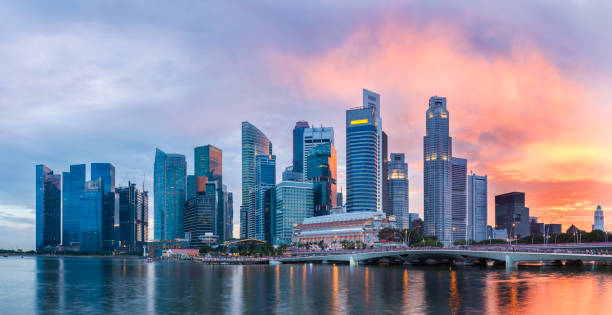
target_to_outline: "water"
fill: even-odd
[[[508,271],[504,268],[480,267],[449,268],[442,266],[400,266],[292,265],[213,266],[190,262],[160,262],[148,263],[139,259],[99,258],[0,258],[0,314],[60,313],[67,314],[129,313],[135,314],[150,313],[267,314],[271,313],[294,314],[460,314],[464,313],[513,314],[612,314],[612,266],[552,267],[530,266]]]

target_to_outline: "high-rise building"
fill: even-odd
[[[452,233],[452,241],[455,242],[461,240],[466,240],[467,234],[467,159],[452,157],[451,162],[451,177],[452,199],[451,208],[452,206],[452,227],[451,225]]]
[[[388,186],[386,190],[388,197],[388,204],[386,209],[384,209],[387,216],[395,215],[397,227],[402,230],[410,228],[409,203],[409,191],[408,170],[408,166],[405,160],[405,155],[402,153],[391,153],[390,160],[386,163],[387,169],[386,173],[387,177],[386,182]]]
[[[184,238],[184,224],[183,217],[184,203],[186,195],[186,163],[185,156],[180,154],[167,154],[156,148],[156,154],[154,168],[154,236],[156,240],[170,240],[180,238]]]
[[[337,157],[335,148],[332,142],[320,144],[309,150],[307,161],[307,171],[306,178],[313,183],[314,195],[314,214],[316,216],[329,214],[331,209],[337,205]]]
[[[64,246],[78,246],[80,243],[80,230],[81,208],[81,198],[83,197],[83,193],[86,180],[86,164],[79,164],[77,165],[70,165],[70,172],[63,172],[63,180],[62,184],[63,188],[63,193],[62,197],[63,201],[62,212],[62,242]]]
[[[346,202],[347,212],[364,211],[382,211],[382,148],[382,134],[380,112],[380,96],[376,93],[363,89],[363,107],[346,110],[346,165],[347,197]]]
[[[294,230],[294,225],[303,223],[303,219],[314,216],[314,203],[313,184],[308,182],[294,182],[288,181],[279,183],[276,187],[274,195],[275,199],[273,215],[274,215],[274,233],[272,236],[274,244],[290,243]]]
[[[521,192],[513,192],[495,196],[495,229],[504,229],[507,231],[509,239],[525,237],[530,235],[529,208],[525,207],[525,193]]]
[[[605,231],[604,226],[604,214],[601,206],[599,205],[598,205],[596,210],[594,213],[594,223],[592,227],[593,232],[594,231],[596,230]]]
[[[392,208],[391,202],[391,198],[388,189],[389,184],[388,181],[388,165],[389,161],[388,144],[388,137],[387,135],[383,130],[382,135],[382,182],[381,186],[382,200],[382,211],[386,213],[388,217],[391,210],[386,210]],[[399,223],[396,224],[400,225]]]
[[[487,176],[480,176],[472,173],[468,178],[468,239],[479,242],[488,239],[487,228]]]
[[[99,177],[94,180],[86,181],[84,188],[83,195],[81,199],[80,236],[80,250],[93,252],[102,250],[102,229],[103,199],[104,191],[102,179]]]
[[[255,185],[251,190],[252,198],[252,204],[249,210],[249,223],[248,221],[249,231],[247,237],[266,241],[266,235],[270,230],[270,214],[272,203],[271,196],[268,191],[274,189],[276,181],[276,156],[272,155],[262,155],[256,156]]]
[[[309,123],[306,121],[298,121],[295,125],[293,132],[293,166],[292,171],[298,173],[303,173],[304,156],[303,149],[304,130],[309,127]]]
[[[128,182],[128,187],[120,187],[116,189],[119,197],[119,224],[118,249],[130,252],[138,252],[142,250],[144,243],[148,241],[148,193],[145,191],[139,191],[134,183]]]
[[[242,123],[242,204],[240,208],[240,238],[246,238],[252,229],[249,225],[249,211],[251,203],[251,190],[255,187],[256,171],[256,166],[255,162],[256,156],[261,154],[268,155],[272,155],[272,144],[268,138],[258,129],[250,123],[246,121]]]
[[[55,175],[52,170],[41,164],[36,166],[36,251],[42,251],[46,247],[54,247],[60,244],[61,240],[61,175]]]
[[[194,148],[194,176],[205,176],[212,180],[222,177],[222,150],[212,145],[205,145]]]
[[[213,181],[210,186],[207,183],[205,189],[197,192],[197,196],[185,202],[185,213],[184,217],[185,221],[185,230],[186,234],[190,235],[190,247],[195,248],[199,248],[205,245],[204,238],[213,235],[217,235],[216,231],[217,213],[217,206],[218,204],[216,190],[216,185]]]
[[[321,144],[329,143],[334,144],[334,131],[332,127],[314,127],[310,128],[305,128],[303,132],[303,147],[302,151],[303,153],[302,161],[303,163],[302,170],[303,180],[307,179],[308,167],[308,156],[310,151],[315,147]]]
[[[187,183],[186,196],[186,200],[192,199],[196,197],[197,195],[197,177],[194,175],[187,175]]]
[[[299,172],[295,172],[292,165],[287,167],[286,167],[282,174],[282,180],[285,181],[303,181],[303,173]]]
[[[233,193],[228,191],[226,186],[224,184],[224,206],[225,204],[224,213],[224,221],[223,219],[224,225],[223,232],[224,234],[222,240],[229,240],[233,238]],[[221,238],[221,234],[219,237]]]
[[[452,202],[451,191],[451,167],[450,162],[452,154],[452,140],[449,134],[449,113],[446,107],[446,98],[434,96],[429,99],[429,107],[426,113],[426,133],[424,139],[424,233],[428,235],[436,236],[439,241],[446,245],[450,245],[452,242],[451,227],[452,223],[452,211],[451,206]]]
[[[344,203],[343,202],[343,194],[340,190],[340,192],[337,192],[337,207],[343,207]]]
[[[115,213],[119,213],[115,208],[118,203],[118,198],[115,191],[115,167],[109,163],[91,163],[91,181],[98,178],[102,179],[103,191],[102,229],[102,249],[106,251],[110,251],[114,249],[116,245],[115,238]]]

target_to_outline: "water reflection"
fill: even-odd
[[[149,264],[139,259],[55,258],[38,258],[27,260],[8,259],[4,261],[0,273],[0,303],[6,309],[23,309],[23,305],[35,300],[33,312],[44,313],[195,313],[218,314],[287,313],[352,314],[384,312],[405,314],[520,313],[607,313],[612,307],[612,266],[558,267],[527,267],[508,272],[504,269],[474,267],[451,270],[446,267],[361,266],[351,267],[345,265],[211,266],[190,262],[158,262]],[[9,290],[29,282],[35,283],[31,290]],[[12,296],[4,301],[3,296]]]

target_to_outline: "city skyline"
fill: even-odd
[[[198,36],[187,29],[203,16],[194,15],[182,22],[167,17],[155,25],[144,25],[144,20],[131,21],[127,17],[143,8],[125,5],[125,15],[112,14],[110,6],[88,4],[77,10],[84,18],[54,9],[47,13],[24,4],[3,5],[0,14],[11,26],[9,40],[1,42],[11,63],[4,65],[9,80],[1,85],[10,88],[3,93],[0,143],[8,154],[2,158],[0,193],[0,233],[14,237],[0,239],[0,248],[34,248],[34,165],[43,163],[60,175],[72,164],[108,161],[116,167],[117,186],[126,186],[129,179],[153,193],[153,160],[155,147],[186,155],[187,165],[193,164],[193,147],[211,143],[224,151],[224,182],[235,195],[235,221],[239,221],[240,195],[240,122],[247,120],[259,128],[274,144],[278,175],[292,161],[291,131],[296,121],[303,120],[334,127],[338,157],[338,186],[346,188],[344,110],[361,105],[361,88],[371,89],[381,95],[381,114],[389,140],[389,152],[405,152],[410,171],[410,211],[423,215],[422,158],[423,115],[428,97],[436,94],[448,97],[454,154],[468,159],[468,170],[488,176],[489,225],[494,215],[493,196],[512,191],[524,191],[530,212],[546,222],[562,223],[566,229],[571,223],[590,231],[596,206],[601,203],[605,213],[612,208],[612,177],[609,154],[611,129],[603,119],[611,114],[606,77],[612,66],[605,59],[612,49],[600,38],[593,38],[591,27],[578,23],[588,16],[591,25],[606,26],[605,17],[611,12],[589,5],[551,12],[563,27],[564,39],[539,22],[530,8],[512,9],[521,19],[504,17],[503,8],[490,9],[491,16],[470,17],[456,5],[441,9],[434,5],[397,5],[395,13],[358,4],[334,23],[338,10],[321,13],[322,24],[307,32],[308,18],[292,28],[278,28],[284,22],[261,11],[250,13],[237,8],[215,7],[208,15],[228,8],[233,14],[248,15],[241,27],[257,32],[275,30],[262,44],[230,37],[218,55],[194,44]],[[217,31],[197,29],[217,42],[230,31],[224,27]],[[372,12],[372,22],[367,27],[350,19],[364,12]],[[241,60],[234,66],[236,50],[253,51],[253,61]],[[43,29],[42,24],[24,25],[20,20],[36,17],[54,26]],[[401,18],[430,16],[420,27]],[[207,124],[186,123],[195,116],[208,117]],[[294,34],[302,34],[309,46],[289,40]],[[149,8],[143,14],[158,18],[162,13]],[[139,25],[126,34],[121,27],[126,24]],[[292,9],[289,4],[273,8],[281,13]],[[346,55],[367,44],[368,48],[350,57]],[[262,75],[271,77],[269,85],[257,79]],[[146,53],[138,46],[149,47],[153,54],[143,58]],[[194,11],[178,5],[173,12]],[[493,78],[481,79],[481,73],[491,73]],[[423,62],[422,57],[433,53],[433,58]],[[54,71],[52,67],[60,65],[65,71]],[[330,25],[340,26],[328,34]],[[608,219],[605,229],[612,230]]]

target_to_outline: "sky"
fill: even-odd
[[[531,214],[548,223],[574,224],[590,232],[596,205],[603,205],[608,231],[612,226],[612,131],[612,58],[612,2],[604,1],[516,1],[503,3],[487,1],[310,1],[301,3],[265,1],[91,1],[17,2],[0,4],[0,229],[0,248],[34,248],[35,164],[45,164],[57,173],[69,170],[69,164],[109,162],[115,166],[117,186],[135,182],[152,192],[154,148],[187,155],[188,173],[193,173],[193,147],[210,143],[223,150],[224,181],[234,193],[235,231],[238,227],[241,179],[240,122],[249,120],[271,139],[277,159],[277,178],[291,162],[291,130],[298,119],[335,128],[340,187],[345,183],[345,109],[361,105],[363,87],[380,93],[383,130],[389,135],[389,151],[405,153],[409,166],[411,212],[423,213],[423,140],[428,99],[434,95],[447,97],[454,156],[468,158],[468,170],[488,177],[489,224],[494,224],[494,195],[514,191],[524,191]],[[153,198],[149,198],[150,228],[153,224]]]

